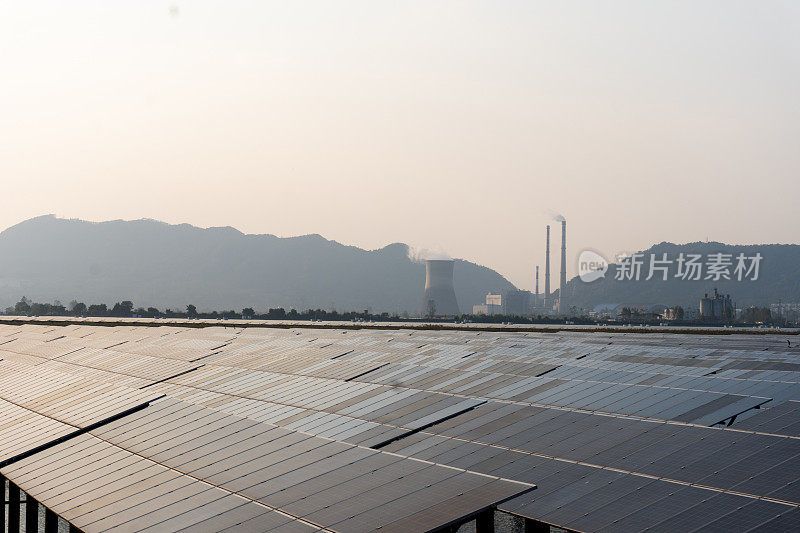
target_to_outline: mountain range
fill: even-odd
[[[131,300],[137,306],[180,309],[191,303],[199,309],[285,308],[302,310],[315,308],[415,314],[419,309],[425,282],[425,265],[410,258],[408,245],[397,243],[370,251],[332,241],[315,234],[289,238],[246,234],[230,227],[200,228],[186,224],[173,225],[153,220],[90,222],[47,215],[27,220],[0,232],[0,305],[4,308],[24,297],[43,302],[79,300],[89,304]],[[473,304],[483,302],[486,292],[515,289],[509,281],[491,269],[463,260],[455,261],[454,283],[461,312],[470,312]]]
[[[674,305],[697,308],[701,297],[706,293],[711,294],[716,289],[723,294],[729,294],[736,306],[767,306],[771,303],[784,302],[800,302],[800,245],[780,244],[752,245],[732,245],[716,242],[697,242],[679,245],[663,242],[641,252],[642,267],[638,280],[630,274],[630,269],[623,269],[625,279],[618,279],[619,264],[611,264],[604,277],[587,283],[576,277],[568,282],[565,292],[571,305],[589,309],[601,304]],[[685,279],[680,275],[678,262],[679,254],[700,256],[699,262],[704,266],[698,279]],[[749,269],[753,257],[760,255],[757,277],[754,270],[740,280],[736,272],[737,258],[741,254],[747,259],[745,266]],[[709,263],[714,261],[717,254],[722,254],[722,261],[730,264],[720,269],[731,279],[709,272]],[[663,272],[656,269],[651,279],[647,280],[651,258],[661,261],[665,258],[669,263],[656,263],[668,269],[667,279],[663,281]]]
[[[230,227],[199,228],[188,224],[174,225],[152,220],[90,222],[47,215],[27,220],[0,232],[0,309],[12,305],[23,296],[42,302],[79,300],[89,304],[131,300],[137,306],[180,309],[191,303],[201,310],[255,308],[258,312],[277,307],[302,310],[311,308],[415,314],[420,306],[425,280],[425,265],[410,256],[408,246],[398,242],[373,251],[334,242],[316,234],[288,238],[246,234]],[[663,242],[641,252],[644,259],[639,279],[617,279],[618,265],[612,263],[603,278],[587,283],[576,277],[567,282],[566,292],[570,306],[589,311],[600,304],[657,305],[697,307],[703,294],[717,291],[731,296],[737,306],[762,305],[777,302],[800,302],[800,246],[780,244],[758,245],[731,245],[715,242],[698,242],[680,245]],[[700,255],[706,263],[712,254],[729,254],[733,263],[738,254],[762,256],[757,279],[708,279],[688,280],[675,276],[680,253]],[[516,289],[513,284],[496,271],[465,260],[455,260],[454,283],[461,312],[470,313],[473,304],[482,303],[486,293]],[[667,281],[656,275],[647,281],[650,256],[661,258],[665,255],[673,262]]]

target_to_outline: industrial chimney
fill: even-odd
[[[534,307],[538,309],[539,303],[539,265],[536,265],[535,288],[534,303]]]
[[[420,316],[454,316],[460,314],[456,298],[453,282],[454,260],[426,260],[426,280],[424,293],[420,311]]]
[[[545,271],[544,297],[543,301],[543,305],[547,310],[550,297],[550,225],[547,225],[546,230],[546,248]]]
[[[566,220],[562,217],[561,223],[562,229],[561,265],[559,295],[559,313],[564,314],[568,313],[567,300],[565,296],[566,280]]]

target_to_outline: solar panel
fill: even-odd
[[[192,528],[259,530],[259,520],[277,530],[312,529],[319,526],[342,530],[411,529],[446,523],[502,501],[501,510],[581,530],[726,527],[733,523],[755,527],[792,525],[800,501],[797,436],[799,430],[800,373],[796,354],[760,336],[646,335],[514,332],[278,329],[0,325],[0,429],[0,458],[50,442],[51,447],[8,466],[8,473],[87,527]],[[174,482],[171,472],[212,483],[223,493],[181,485],[176,498],[140,514],[156,500],[148,497]],[[114,513],[107,503],[149,480],[163,480]],[[61,485],[72,475],[86,475],[86,487]],[[526,485],[486,478],[481,473],[519,481]],[[87,449],[107,464],[93,464]],[[719,422],[732,423],[729,428],[706,428]],[[754,513],[752,521],[739,518],[746,510]],[[130,455],[150,462],[143,468]],[[73,434],[101,422],[87,434]]]

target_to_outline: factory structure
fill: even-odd
[[[566,246],[566,219],[560,215],[556,218],[561,222],[561,266],[559,281],[558,298],[554,297],[550,289],[550,225],[546,225],[546,231],[544,276],[544,293],[540,295],[539,290],[539,265],[536,266],[536,270],[535,293],[532,300],[533,304],[530,314],[559,314],[564,315],[569,313],[570,309],[566,296],[567,273],[566,272],[567,265]]]
[[[566,235],[566,219],[560,215],[556,218],[561,222],[561,260],[558,295],[556,299],[550,289],[550,225],[546,226],[544,278],[544,294],[539,294],[539,265],[536,266],[535,287],[535,292],[532,299],[532,307],[529,314],[545,315],[549,314],[566,315],[571,311],[566,295],[567,276]]]
[[[426,269],[426,278],[423,297],[419,310],[420,317],[458,317],[462,312],[477,315],[518,316],[568,316],[577,312],[570,305],[567,293],[566,219],[560,215],[556,219],[561,225],[561,250],[559,279],[557,292],[551,292],[550,261],[550,225],[545,226],[544,290],[540,293],[540,265],[535,265],[534,292],[516,289],[492,291],[485,293],[483,302],[459,308],[453,281],[455,260],[449,259],[434,259],[425,261]],[[724,323],[742,317],[744,311],[736,308],[730,294],[722,294],[715,288],[712,294],[707,293],[700,298],[699,307],[683,305],[671,308],[665,305],[648,302],[617,302],[598,305],[587,314],[594,317],[619,317],[632,312],[662,317],[667,320],[697,320],[708,323]],[[777,306],[771,311],[777,316],[790,320],[798,320],[800,304],[796,308],[779,310]]]
[[[545,263],[545,271],[544,294],[542,308],[545,309],[549,308],[550,298],[550,225],[546,225],[546,240]]]
[[[565,314],[570,310],[565,296],[566,282],[566,220],[561,216],[562,235],[561,258],[561,265],[559,289],[559,295],[557,308],[558,314]]]
[[[523,316],[531,314],[533,308],[534,296],[530,291],[522,290],[508,290],[501,293],[496,293],[488,292],[485,298],[485,303],[472,306],[472,314],[477,315],[508,315]]]
[[[460,314],[453,283],[454,261],[450,259],[444,260],[436,260],[426,260],[426,279],[422,302],[419,312],[420,316],[432,317],[437,316],[456,316]]]
[[[546,225],[546,238],[544,276],[544,294],[539,293],[539,264],[535,269],[535,293],[525,290],[508,290],[500,292],[490,292],[486,294],[484,302],[472,306],[472,315],[515,315],[520,316],[531,315],[568,314],[570,309],[566,296],[567,273],[566,240],[566,219],[559,215],[558,219],[561,224],[561,265],[558,295],[556,299],[550,290],[550,225]],[[426,278],[423,296],[418,315],[425,317],[444,316],[457,316],[460,312],[453,283],[454,261],[449,259],[425,260],[426,270]]]
[[[729,294],[724,295],[719,293],[715,287],[713,297],[706,293],[700,301],[700,319],[708,321],[721,321],[733,319],[735,315],[735,309],[733,303]]]

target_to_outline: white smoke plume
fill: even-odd
[[[558,222],[562,222],[566,220],[564,216],[561,214],[557,212],[552,210],[548,210],[548,216],[552,218],[553,220]]]
[[[432,250],[427,248],[421,248],[410,246],[408,248],[408,256],[411,261],[420,263],[429,260],[452,260],[452,257],[443,250],[439,249]]]

